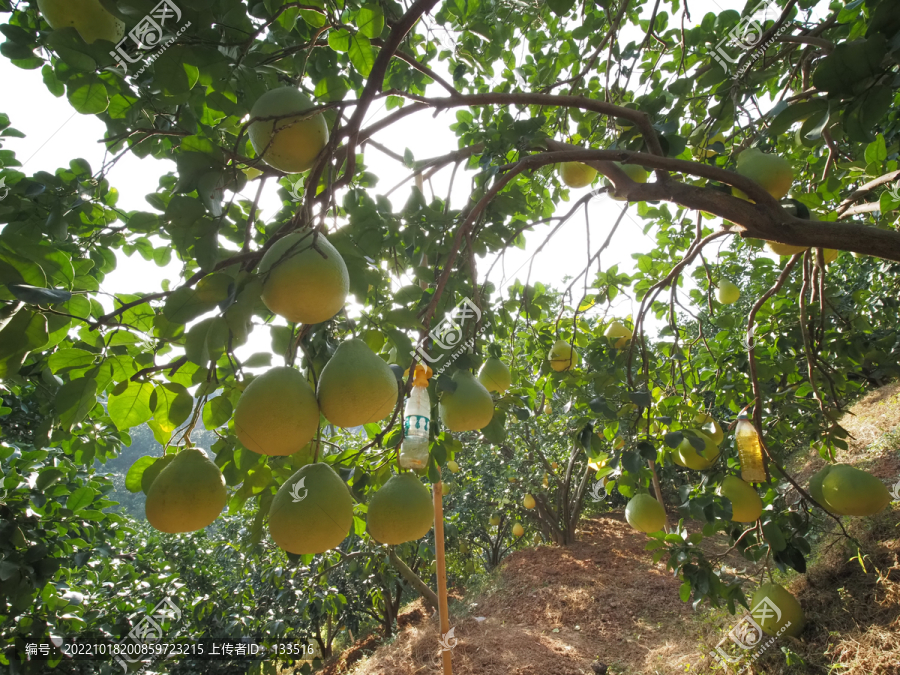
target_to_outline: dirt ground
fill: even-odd
[[[725,612],[702,608],[695,612],[678,598],[679,581],[643,549],[649,538],[629,527],[618,513],[584,520],[577,544],[567,548],[543,546],[516,552],[505,561],[496,583],[450,617],[454,628],[453,671],[456,675],[666,675],[712,673],[709,651],[737,620]],[[800,600],[810,624],[799,639],[787,638],[746,671],[747,675],[900,675],[900,508],[895,504],[874,519],[843,518],[844,525],[862,547],[862,553],[836,528],[825,535],[811,559],[807,574],[780,579]],[[841,422],[852,436],[849,449],[838,454],[837,461],[855,464],[888,481],[900,477],[900,382],[872,392],[850,409]],[[416,602],[411,608],[419,620],[409,620],[393,642],[378,648],[371,638],[353,646],[325,675],[420,675],[441,673],[438,625]],[[808,457],[793,457],[788,469],[804,484],[824,463],[813,450]]]

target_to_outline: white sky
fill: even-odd
[[[5,138],[5,147],[15,151],[26,175],[39,170],[53,172],[78,156],[88,161],[95,173],[105,160],[104,147],[96,141],[104,136],[105,127],[96,117],[77,114],[64,97],[57,99],[44,87],[39,70],[25,71],[12,66],[7,59],[0,59],[0,78],[6,92],[18,92],[18,96],[6,96],[0,110],[8,114],[13,127],[26,134],[26,139]],[[375,136],[377,141],[401,154],[408,147],[418,161],[458,149],[457,137],[447,128],[456,118],[453,110],[434,118],[430,112],[419,113]],[[584,216],[578,213],[562,228],[535,258],[530,279],[561,289],[565,286],[563,279],[582,270],[589,256]],[[118,207],[126,211],[137,210],[155,211],[146,202],[144,196],[157,190],[159,176],[174,169],[174,163],[150,158],[140,160],[129,153],[112,168],[107,178],[120,192]],[[117,293],[152,292],[166,278],[177,284],[180,269],[177,261],[162,269],[135,254],[128,258],[121,253],[118,268],[106,277],[102,290]],[[617,263],[621,271],[632,272],[632,254],[649,250],[655,245],[652,237],[643,234],[643,220],[627,214],[610,246],[600,258],[604,270]],[[547,223],[526,234],[526,250],[511,248],[491,274],[491,282],[504,286],[518,278],[524,283],[530,258],[543,242],[553,225]],[[590,201],[591,249],[596,250],[618,217],[622,204],[604,195]],[[366,151],[366,166],[381,179],[374,192],[382,195],[408,175],[406,169],[371,146]],[[258,351],[269,351],[269,331],[256,329],[237,355],[242,358]],[[275,195],[278,185],[269,181],[261,201],[261,218],[271,217],[282,206]],[[720,11],[729,6],[739,10],[744,4],[732,1],[721,5],[707,0],[699,5],[691,3],[693,22],[699,22],[707,11]],[[469,180],[459,171],[451,200],[452,207],[460,208],[468,196]],[[433,178],[434,189],[439,196],[447,195],[450,167]],[[400,209],[409,196],[411,181],[390,195],[391,202]],[[614,308],[620,317],[628,316],[638,309],[622,295]],[[558,215],[566,212],[589,188],[571,191],[571,202],[560,204]],[[251,181],[240,196],[252,201],[258,184]],[[478,261],[479,274],[483,276],[491,266],[492,258]],[[383,108],[374,106],[366,123],[383,115]],[[577,301],[583,281],[574,286]],[[435,86],[435,94],[443,96],[443,90]],[[596,271],[596,262],[588,279],[592,280]],[[642,9],[649,14],[652,3]],[[640,39],[637,33],[625,39]],[[432,193],[426,183],[426,197]]]

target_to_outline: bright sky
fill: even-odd
[[[18,92],[18,96],[7,96],[0,108],[9,115],[13,126],[26,134],[26,139],[5,138],[5,147],[16,152],[26,174],[41,170],[52,172],[77,156],[88,161],[95,173],[107,158],[100,140],[106,128],[96,117],[76,114],[64,97],[56,99],[42,83],[39,71],[23,71],[0,58],[0,78],[6,92]],[[429,112],[417,114],[375,136],[375,140],[401,154],[408,147],[417,160],[438,156],[457,149],[457,139],[448,127],[455,119],[455,110],[433,117]],[[530,278],[561,289],[564,278],[582,270],[589,256],[584,215],[574,216],[535,257]],[[174,163],[150,158],[140,160],[129,153],[112,168],[107,179],[120,191],[119,209],[152,211],[144,196],[156,191],[159,177],[174,168]],[[177,283],[180,271],[177,261],[162,269],[135,254],[128,258],[121,254],[118,268],[106,277],[102,290],[115,293],[152,292],[166,278]],[[627,214],[606,252],[600,257],[603,270],[617,263],[622,271],[632,271],[632,254],[653,248],[653,238],[643,234],[643,221]],[[518,278],[524,283],[532,255],[544,242],[553,225],[541,225],[526,235],[526,250],[510,249],[491,274],[491,282],[504,286]],[[590,241],[593,251],[607,236],[623,205],[604,195],[590,201]],[[370,145],[366,153],[366,164],[382,181],[373,191],[382,195],[407,176],[407,170]],[[269,351],[269,330],[255,330],[248,344],[237,352],[240,359],[256,351]],[[261,219],[272,216],[282,205],[275,195],[278,186],[270,181],[261,201]],[[733,1],[723,5],[707,0],[691,7],[694,22],[699,22],[707,11],[719,12],[730,5],[739,10],[744,4]],[[469,180],[459,172],[451,199],[452,207],[460,208],[468,196]],[[435,192],[441,196],[447,193],[450,167],[432,180]],[[390,199],[398,209],[406,202],[412,181],[392,193]],[[623,318],[638,309],[622,296],[615,310]],[[571,202],[560,204],[559,216],[590,188],[571,190]],[[255,195],[256,183],[248,184],[241,196],[251,201]],[[479,274],[484,275],[493,263],[492,259],[478,261]],[[383,114],[383,107],[372,108],[366,125]],[[625,37],[624,41],[641,38],[638,34]],[[642,8],[648,14],[652,3]],[[597,272],[595,263],[589,279]],[[426,196],[432,193],[426,183]]]

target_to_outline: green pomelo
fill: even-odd
[[[817,502],[828,509],[828,505],[823,494],[822,489],[823,481],[834,467],[840,465],[826,464],[822,469],[811,477],[809,483],[809,493],[813,498]]]
[[[699,453],[686,436],[672,453],[673,461],[680,466],[697,470],[705,470],[712,466],[718,457],[720,452],[717,446],[710,437],[703,433],[695,430],[698,437],[704,442],[705,448]]]
[[[74,28],[86,43],[94,43],[97,39],[117,43],[125,36],[125,24],[106,10],[98,0],[38,0],[38,7],[45,20],[53,29]]]
[[[504,393],[511,385],[511,374],[508,367],[498,358],[490,357],[483,364],[478,376],[478,379],[488,391],[493,392]]]
[[[279,240],[266,252],[260,263],[259,272],[263,279],[262,300],[271,311],[295,323],[315,324],[329,320],[343,308],[349,289],[349,274],[343,259],[337,251],[322,234],[315,235],[309,230],[291,233]]]
[[[780,256],[792,256],[798,253],[805,251],[806,247],[790,245],[768,240],[766,241],[766,247],[772,252]]]
[[[751,606],[751,611],[755,620],[766,634],[772,636],[778,635],[781,629],[787,626],[781,636],[787,635],[795,637],[801,633],[805,625],[805,616],[801,606],[794,596],[780,585],[771,583],[765,583],[752,595]]]
[[[141,490],[145,495],[149,494],[150,488],[163,469],[167,467],[174,460],[176,455],[172,454],[168,454],[158,459],[145,470],[141,476]]]
[[[642,167],[634,164],[625,164],[614,162],[632,181],[639,183],[646,183],[650,173]],[[614,186],[609,180],[605,180],[605,184],[610,188],[609,195],[614,199],[618,201],[625,201],[625,197],[618,196],[614,190]]]
[[[392,413],[398,402],[398,385],[396,376],[387,363],[376,355],[361,339],[349,339],[340,344],[321,372],[318,387],[318,398],[322,413],[330,423],[340,427],[353,427],[380,421]]]
[[[751,523],[757,521],[762,513],[762,502],[756,490],[743,480],[735,476],[727,476],[719,487],[718,494],[731,500],[732,510],[732,522]]]
[[[208,459],[203,451],[195,448],[181,450],[159,474],[150,486],[145,505],[146,517],[151,526],[162,532],[171,533],[193,532],[204,528],[212,523],[226,506],[227,494],[224,477],[218,467]]]
[[[559,165],[559,173],[561,178],[566,185],[572,188],[580,188],[588,186],[593,182],[597,175],[597,170],[585,164],[578,162],[564,162]]]
[[[464,370],[458,370],[452,377],[453,382],[458,386],[454,392],[447,391],[443,393],[440,402],[440,411],[441,419],[448,430],[457,432],[480,430],[490,423],[494,413],[494,404],[491,395],[483,385],[469,372]]]
[[[652,533],[660,530],[665,526],[666,518],[664,507],[654,498],[648,494],[641,493],[636,495],[628,502],[625,512],[626,520],[633,528],[646,533]]]
[[[315,107],[310,99],[294,87],[286,86],[269,91],[262,95],[253,106],[250,113],[251,117],[256,118],[296,115],[279,119],[260,120],[252,123],[249,130],[250,141],[255,151],[268,165],[287,173],[300,173],[310,169],[329,139],[328,127],[324,116],[320,112],[304,119],[304,113]]]
[[[737,301],[740,297],[740,289],[732,282],[726,279],[720,282],[717,288],[717,298],[720,303],[724,305],[730,305]]]
[[[880,480],[868,473],[850,466],[835,465],[822,482],[822,494],[827,504],[839,514],[857,516],[870,516],[880,512],[891,502],[891,496],[887,488]]]
[[[272,502],[269,513],[269,531],[276,544],[285,551],[297,554],[318,554],[337,547],[348,535],[353,522],[353,500],[347,487],[335,471],[327,464],[317,463],[303,466],[281,486]]]
[[[721,427],[713,417],[705,413],[699,413],[695,418],[695,423],[700,425],[700,429],[705,435],[709,436],[715,445],[719,446],[724,439],[724,433]]]
[[[764,153],[757,148],[749,148],[738,155],[737,162],[737,172],[757,183],[776,200],[780,200],[788,194],[793,182],[793,172],[790,163],[782,157]],[[734,195],[747,199],[747,195],[738,189],[734,189]]]
[[[632,331],[619,321],[613,321],[607,328],[604,334],[605,337],[612,339],[618,339],[622,338],[631,339],[632,335]]]
[[[580,361],[580,355],[571,345],[563,340],[559,339],[554,344],[550,352],[548,357],[552,369],[557,372],[564,372],[578,365]]]
[[[234,416],[234,429],[242,444],[251,451],[272,456],[290,455],[304,448],[316,434],[319,421],[319,407],[315,395],[303,374],[290,367],[275,367],[253,380],[243,392],[237,404]]]
[[[420,539],[428,533],[434,522],[434,508],[430,492],[413,473],[404,473],[391,478],[375,494],[371,499],[368,506],[368,531],[375,540],[381,543],[395,545]]]

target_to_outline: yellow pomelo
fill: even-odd
[[[577,351],[568,343],[560,339],[555,342],[548,356],[552,370],[559,372],[564,372],[577,365],[580,361],[580,356]]]
[[[650,173],[642,167],[632,164],[625,164],[614,162],[618,167],[623,170],[630,179],[638,183],[646,183]],[[615,194],[613,185],[608,179],[604,182],[610,188],[609,195],[614,199],[618,201],[625,201],[625,197],[620,197]]]
[[[544,405],[543,412],[548,415],[553,413],[552,406],[548,403]]]
[[[710,437],[703,433],[695,430],[696,435],[705,443],[704,449],[699,453],[686,436],[672,453],[673,461],[680,466],[697,470],[703,470],[711,467],[720,454],[719,450],[717,446]]]
[[[150,488],[163,469],[167,467],[174,460],[176,455],[172,454],[168,454],[158,459],[144,471],[141,477],[141,490],[146,496],[149,492]]]
[[[526,509],[534,509],[536,505],[536,502],[534,498],[531,494],[526,494],[523,501],[523,504]]]
[[[790,245],[772,241],[767,239],[766,243],[766,247],[773,253],[780,256],[792,256],[798,253],[805,251],[806,247]]]
[[[740,297],[740,290],[732,281],[725,279],[720,281],[717,288],[717,297],[719,302],[724,305],[729,305],[735,303]]]
[[[559,174],[564,183],[571,188],[581,188],[589,185],[593,182],[597,175],[597,170],[585,164],[578,162],[565,162],[558,165]]]
[[[876,514],[883,510],[891,501],[891,496],[885,485],[878,479],[867,472],[846,465],[834,465],[822,482],[822,494],[828,506],[832,507],[838,514],[857,516],[868,516]]]
[[[705,434],[710,437],[713,442],[717,446],[721,444],[724,439],[724,433],[721,427],[713,417],[705,413],[700,413],[695,417],[694,422],[700,426],[700,430]]]
[[[823,260],[826,265],[831,263],[835,261],[838,257],[839,251],[835,249],[823,249]]]
[[[349,289],[349,276],[346,265],[338,252],[322,234],[315,235],[309,230],[290,234],[279,240],[266,252],[260,263],[259,272],[263,279],[262,300],[271,311],[295,323],[315,324],[329,320],[343,308]]]
[[[447,462],[447,468],[453,473],[458,473],[460,470],[458,463],[452,460]]]
[[[268,165],[287,173],[299,173],[309,170],[330,138],[325,117],[320,113],[304,119],[304,114],[315,106],[309,98],[294,87],[286,86],[269,91],[262,95],[253,106],[250,113],[252,118],[259,118],[289,116],[278,119],[260,120],[251,124],[249,130],[250,141],[255,151]]]
[[[718,493],[732,502],[732,521],[744,523],[750,523],[758,520],[762,512],[762,502],[757,492],[747,483],[735,476],[727,476],[719,487]]]
[[[295,473],[281,486],[272,502],[269,513],[269,531],[276,544],[285,551],[297,554],[318,554],[337,547],[348,535],[353,522],[353,500],[346,485],[329,465],[321,463],[305,465]]]
[[[317,430],[319,419],[319,408],[314,392],[301,372],[288,367],[275,367],[255,379],[246,387],[237,404],[234,416],[235,433],[245,447],[254,452],[272,456],[290,455],[300,450],[311,441]]]
[[[787,635],[794,637],[798,636],[805,625],[805,615],[799,603],[794,596],[780,585],[771,583],[765,583],[752,595],[751,608],[754,618],[765,633],[771,636],[777,635],[781,629],[785,628],[781,636]]]
[[[111,14],[101,5],[100,0],[38,0],[38,7],[45,20],[54,29],[73,27],[86,43],[92,43],[99,39],[117,43],[125,36],[125,24],[120,20]]]
[[[627,504],[625,514],[627,522],[634,528],[645,533],[652,533],[660,530],[665,526],[666,518],[664,507],[654,498],[650,494],[641,493],[634,496]]]
[[[627,328],[624,324],[619,321],[613,321],[607,328],[604,334],[605,337],[612,339],[625,339],[627,340],[632,338],[632,331]]]
[[[203,451],[196,448],[187,448],[178,453],[175,457],[159,474],[151,484],[145,504],[146,517],[151,526],[162,532],[171,533],[193,532],[204,528],[212,523],[226,506],[227,494],[224,477],[218,467],[208,459]]]
[[[520,537],[524,535],[525,531],[523,527],[520,523],[516,523],[512,529],[512,534],[516,537]]]
[[[793,173],[790,163],[783,158],[776,155],[766,154],[757,148],[750,148],[737,155],[737,172],[757,183],[776,200],[784,198],[789,192],[793,182]],[[739,189],[733,188],[733,194],[744,199],[748,199],[747,195]]]
[[[715,143],[719,142],[724,145],[726,141],[724,134],[718,133],[705,140],[700,151],[705,157],[711,157],[720,153],[716,149],[711,148]]]
[[[318,399],[322,413],[329,422],[340,427],[353,427],[380,421],[392,413],[398,403],[398,385],[396,376],[388,364],[376,355],[361,339],[348,339],[339,345],[336,351],[321,372],[318,387]]]
[[[395,545],[419,539],[425,536],[432,527],[434,520],[434,508],[430,492],[413,473],[403,473],[388,480],[369,501],[368,510],[368,531],[375,540],[381,543]]]
[[[448,430],[457,432],[480,430],[490,423],[494,413],[494,404],[491,395],[487,390],[469,371],[459,370],[452,376],[452,381],[457,385],[456,390],[452,392],[446,391],[442,394],[440,402],[440,415],[444,425]]]
[[[496,527],[500,525],[501,520],[500,516],[495,515],[491,517],[489,522],[492,527]]]
[[[493,392],[503,393],[511,386],[511,374],[508,367],[499,359],[490,356],[485,362],[479,372],[478,379],[485,387],[488,391]]]
[[[441,490],[442,496],[448,496],[452,491],[452,485],[444,481],[441,485]]]
[[[625,443],[624,439],[621,437],[616,437],[613,441],[613,448],[616,449],[620,449],[624,447]]]

